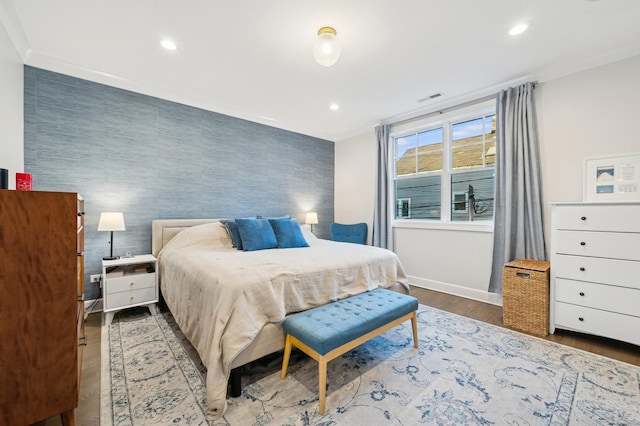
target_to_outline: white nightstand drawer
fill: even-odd
[[[618,259],[633,260],[640,260],[640,233],[621,233],[599,232],[565,231],[557,231],[555,252],[559,254],[569,254],[581,256],[589,256]]]
[[[640,345],[640,318],[636,317],[562,303],[555,303],[555,325],[559,328],[568,329],[602,336],[629,342],[636,345]]]
[[[106,300],[105,310],[116,309],[114,308],[120,309],[136,305],[151,303],[157,301],[156,287],[154,286],[131,291],[122,292],[109,295]]]
[[[557,255],[553,265],[554,275],[559,278],[563,278],[600,283],[612,284],[618,286],[640,289],[640,262],[633,261],[590,257],[567,255]]]
[[[640,205],[635,204],[623,205],[619,204],[617,205],[564,205],[557,209],[556,216],[556,229],[582,230],[622,232],[640,232],[640,221],[637,220],[640,215]]]
[[[143,274],[137,274],[127,275],[117,278],[108,278],[106,282],[106,290],[107,294],[111,294],[144,288],[155,287],[155,283],[156,273],[145,273]]]
[[[555,297],[556,301],[567,303],[635,316],[640,316],[640,312],[638,308],[640,305],[640,290],[636,290],[628,288],[578,281],[567,280],[556,278]]]

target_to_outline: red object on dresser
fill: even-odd
[[[32,189],[32,175],[28,173],[16,173],[16,189],[22,191],[31,191]]]

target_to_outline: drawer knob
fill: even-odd
[[[130,285],[132,286],[136,283],[133,281],[129,283],[131,284]]]
[[[583,221],[585,221],[587,218],[584,216],[582,216],[581,219]]]
[[[586,242],[582,241],[584,242],[580,242],[581,247],[582,246],[585,246],[586,244]]]
[[[580,267],[579,270],[583,272],[585,271],[585,268],[584,267]]]
[[[130,296],[130,300],[133,300],[134,298],[134,296]]]
[[[581,296],[585,296],[585,293],[583,292],[579,292],[580,297]]]
[[[579,319],[579,321],[583,322],[584,320],[584,318],[582,317],[577,318]]]

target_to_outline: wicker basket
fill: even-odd
[[[524,260],[514,260],[505,265],[503,271],[503,324],[507,327],[544,338],[548,333],[549,325],[549,276],[550,266],[548,261]]]

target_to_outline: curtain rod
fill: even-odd
[[[391,126],[395,126],[430,117],[440,115],[444,113],[480,103],[496,98],[499,92],[499,91],[482,97],[444,108],[427,113],[404,119],[397,121],[392,122],[385,120],[382,121],[381,124],[386,124]],[[530,83],[532,83],[534,87],[538,84],[538,81],[534,81]]]

